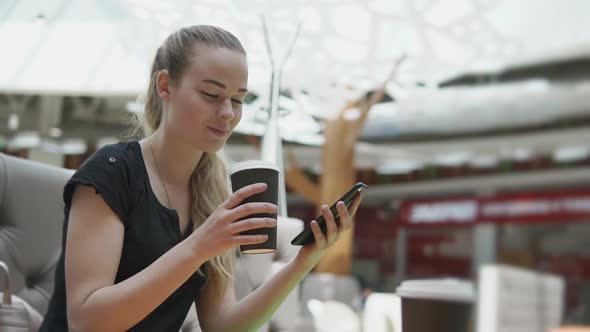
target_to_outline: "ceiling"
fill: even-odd
[[[590,2],[583,0],[556,1],[550,0],[398,0],[273,0],[157,1],[75,0],[15,0],[0,2],[0,43],[7,45],[0,54],[3,72],[0,76],[0,90],[3,94],[90,96],[132,101],[146,86],[148,65],[157,46],[168,33],[181,26],[191,24],[215,24],[230,30],[241,39],[249,54],[250,88],[259,97],[248,105],[237,132],[261,135],[265,129],[270,71],[259,16],[263,12],[270,31],[273,53],[278,57],[284,52],[298,22],[302,23],[300,34],[284,72],[283,87],[291,97],[283,96],[280,105],[284,109],[280,131],[286,141],[315,146],[322,144],[322,119],[333,116],[346,100],[360,95],[378,84],[402,55],[406,55],[387,91],[394,101],[379,104],[372,110],[362,136],[365,142],[381,141],[402,144],[404,154],[418,161],[434,157],[431,151],[417,154],[399,141],[403,137],[475,134],[497,130],[535,127],[560,120],[590,117],[590,75],[556,78],[543,73],[546,62],[590,58],[590,28],[586,13],[590,12]],[[509,81],[500,80],[501,74],[531,64],[540,64],[538,70]],[[399,156],[397,145],[389,145],[385,154],[380,145],[360,145],[360,149],[369,149],[382,159]],[[449,85],[441,84],[465,77],[487,76],[486,83]],[[439,153],[473,154],[473,149],[443,148]],[[118,102],[109,112],[126,112],[133,104]],[[530,148],[528,143],[520,147],[505,143],[516,150]],[[582,144],[570,135],[569,145]],[[495,155],[502,154],[502,146],[496,146]],[[455,147],[450,140],[446,147]]]
[[[302,22],[301,33],[285,72],[284,86],[294,89],[302,88],[324,95],[334,82],[353,83],[366,87],[386,76],[394,61],[402,54],[408,55],[396,79],[403,84],[418,82],[432,83],[466,70],[492,70],[547,54],[559,54],[561,50],[590,46],[590,30],[586,13],[590,12],[590,3],[584,0],[555,1],[551,0],[404,0],[393,1],[377,0],[205,0],[199,1],[181,0],[164,2],[153,0],[44,0],[8,0],[0,3],[0,40],[12,46],[0,54],[0,60],[9,65],[0,82],[0,88],[17,91],[44,91],[64,93],[103,94],[139,93],[143,91],[145,74],[155,49],[167,34],[181,26],[191,24],[215,24],[230,30],[242,40],[248,52],[252,86],[261,92],[267,88],[269,66],[259,15],[264,14],[268,23],[274,54],[278,57],[283,53],[297,23]]]

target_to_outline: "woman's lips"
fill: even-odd
[[[215,135],[219,137],[223,137],[226,136],[229,131],[225,130],[219,130],[215,128],[211,127],[208,126],[207,128]]]

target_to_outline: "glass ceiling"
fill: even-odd
[[[136,93],[143,90],[143,75],[155,48],[167,34],[180,26],[191,24],[213,24],[222,26],[235,33],[244,43],[248,51],[254,86],[266,87],[268,63],[263,40],[259,15],[266,14],[277,51],[293,31],[298,20],[302,22],[302,32],[286,71],[284,84],[296,88],[321,88],[335,80],[344,82],[373,81],[384,78],[394,60],[402,54],[408,54],[408,59],[400,70],[398,81],[410,83],[418,81],[431,83],[468,68],[493,68],[530,56],[590,45],[590,25],[587,20],[590,2],[583,0],[522,0],[518,1],[500,0],[340,0],[221,0],[209,1],[79,0],[75,1],[61,0],[8,0],[0,2],[0,40],[6,46],[0,57],[8,70],[0,82],[1,89],[65,91],[105,94]]]
[[[297,130],[284,130],[287,139],[309,144],[321,144],[320,127],[314,117],[327,117],[350,97],[372,87],[389,73],[395,60],[405,53],[406,57],[389,89],[398,102],[379,105],[371,115],[364,135],[396,134],[404,131],[478,129],[482,126],[496,127],[515,122],[505,114],[515,115],[516,122],[544,121],[564,111],[557,105],[536,98],[557,93],[562,101],[574,105],[564,110],[573,114],[588,111],[587,103],[581,101],[590,91],[587,82],[572,89],[556,89],[542,80],[488,89],[437,89],[436,84],[442,80],[467,71],[497,70],[511,64],[574,53],[590,56],[590,25],[587,17],[590,12],[590,2],[586,0],[397,0],[213,0],[209,1],[79,0],[6,0],[0,2],[0,60],[4,70],[0,78],[0,91],[7,93],[30,93],[76,95],[134,96],[144,91],[148,67],[155,50],[164,37],[180,26],[192,24],[215,24],[230,30],[241,39],[249,55],[250,87],[259,97],[251,107],[257,110],[265,107],[270,73],[259,15],[264,14],[271,32],[273,52],[280,54],[300,21],[303,27],[283,76],[283,87],[290,91],[294,98],[283,98],[282,108],[304,112],[289,112],[290,124],[297,123]],[[250,112],[238,129],[248,133],[260,133],[264,128],[264,114]]]

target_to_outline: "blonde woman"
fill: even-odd
[[[314,220],[312,226],[316,242],[302,248],[293,260],[253,293],[239,302],[235,298],[231,276],[236,246],[265,242],[265,236],[239,235],[243,230],[276,226],[276,220],[263,218],[238,219],[254,213],[272,213],[278,207],[265,203],[239,204],[247,197],[267,189],[261,184],[254,184],[229,196],[226,170],[216,154],[223,146],[241,118],[243,101],[247,93],[248,70],[245,51],[236,37],[222,29],[210,26],[190,26],[171,34],[157,51],[151,71],[151,81],[148,88],[143,125],[147,137],[139,141],[120,143],[104,147],[89,158],[67,183],[64,189],[65,213],[63,251],[56,272],[55,290],[41,331],[178,331],[194,301],[203,331],[253,331],[266,322],[288,294],[316,264],[322,255],[350,226],[351,218],[361,199],[354,202],[349,213],[341,201],[338,206],[342,221],[339,229],[326,205],[323,211],[329,230],[325,237]]]

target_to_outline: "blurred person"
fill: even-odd
[[[366,278],[359,274],[354,275],[359,285],[360,291],[358,302],[355,306],[358,312],[364,310],[368,297],[374,292],[375,288],[372,282],[369,282]]]
[[[63,250],[56,270],[55,289],[41,331],[178,331],[194,301],[203,331],[253,331],[266,322],[290,292],[317,263],[324,253],[351,225],[351,219],[361,200],[360,195],[348,211],[341,201],[337,205],[342,221],[338,227],[326,205],[322,212],[327,221],[328,233],[323,235],[316,221],[311,222],[315,243],[302,247],[291,262],[251,294],[238,302],[235,297],[232,275],[236,249],[239,245],[263,243],[266,235],[239,235],[242,231],[263,227],[276,227],[276,220],[265,218],[240,219],[252,214],[276,212],[277,206],[266,203],[239,204],[245,199],[266,189],[265,184],[254,184],[230,195],[226,168],[216,155],[241,119],[243,101],[247,94],[248,71],[245,51],[238,39],[223,29],[210,26],[190,26],[172,33],[157,51],[152,67],[142,124],[146,136],[142,140],[114,144],[101,148],[80,167],[64,187],[65,212]]]

